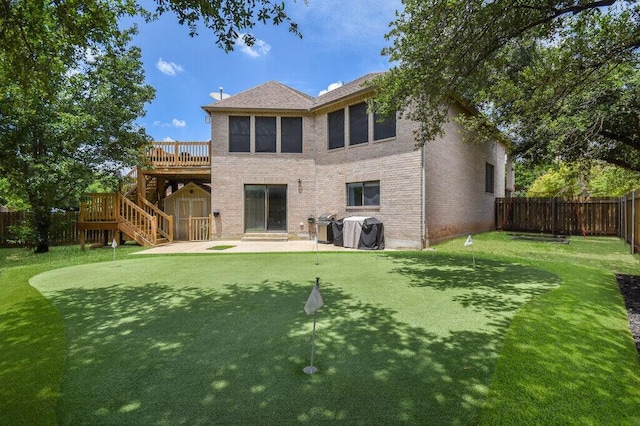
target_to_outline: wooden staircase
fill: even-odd
[[[112,233],[114,239],[117,232],[123,233],[140,245],[146,247],[153,247],[173,241],[173,217],[166,214],[144,199],[141,199],[141,207],[120,193],[104,193],[102,194],[85,194],[81,203],[80,216],[78,223],[78,229],[82,231],[89,230],[101,230]],[[81,232],[81,246],[84,250],[85,238],[85,232]]]

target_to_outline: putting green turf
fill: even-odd
[[[469,254],[440,254],[436,252],[368,253],[297,253],[293,254],[157,256],[70,267],[49,271],[32,278],[30,283],[51,301],[64,318],[67,341],[67,355],[57,412],[60,424],[281,424],[329,421],[356,424],[376,423],[465,424],[476,422],[486,398],[504,335],[514,314],[528,301],[561,283],[558,277],[546,271],[483,259],[474,272]],[[302,370],[309,363],[312,320],[302,309],[317,276],[326,305],[319,312],[315,363],[320,373],[308,377]]]

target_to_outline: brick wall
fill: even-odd
[[[228,153],[228,115],[213,115],[212,124],[212,210],[221,212],[214,225],[214,235],[219,238],[238,237],[244,233],[244,184],[287,184],[287,230],[292,236],[310,237],[307,216],[335,212],[339,217],[358,216],[375,216],[384,223],[387,248],[419,248],[450,237],[492,229],[494,218],[494,198],[504,196],[504,148],[498,144],[470,145],[460,140],[460,130],[455,124],[449,124],[445,136],[429,143],[422,149],[415,149],[414,132],[418,124],[407,120],[397,120],[396,138],[373,142],[354,146],[348,146],[348,136],[345,147],[329,151],[327,147],[327,112],[303,119],[303,154],[248,153]],[[380,181],[380,206],[373,208],[347,208],[346,191],[347,182]],[[494,194],[485,192],[485,163],[494,165]],[[371,119],[369,135],[373,135]],[[349,133],[346,118],[345,133]]]
[[[464,142],[460,136],[464,134],[458,125],[449,122],[444,136],[426,144],[424,149],[426,190],[425,207],[427,219],[427,239],[430,244],[449,238],[465,234],[488,231],[494,228],[494,209],[495,197],[503,197],[505,188],[505,150],[502,145],[494,142],[481,144]],[[485,167],[487,163],[494,165],[494,193],[485,192]]]

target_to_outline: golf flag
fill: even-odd
[[[319,287],[316,283],[313,288],[306,303],[304,307],[304,311],[309,315],[314,313],[323,305],[323,301],[322,296],[319,289]]]
[[[117,244],[116,239],[113,239],[112,242],[111,247],[115,249],[117,246]]]
[[[467,239],[464,244],[465,247],[469,246],[473,244],[472,237],[472,236],[470,233]]]

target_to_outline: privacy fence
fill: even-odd
[[[496,200],[496,227],[502,230],[522,232],[533,232],[553,234],[578,235],[618,235],[620,220],[619,211],[620,207],[618,198],[561,199],[556,198],[501,198]]]
[[[80,239],[80,232],[77,228],[76,224],[79,216],[79,212],[61,212],[51,214],[51,225],[49,235],[49,241],[51,245],[57,245],[78,244]],[[21,212],[0,212],[0,247],[24,246],[27,238],[25,224],[27,219],[25,213]],[[93,243],[101,242],[104,238],[103,232],[99,231],[86,231],[86,242]]]
[[[577,235],[590,236],[594,235],[607,236],[618,236],[630,244],[634,253],[640,248],[640,237],[638,230],[640,226],[640,189],[620,198],[595,198],[573,199],[545,198],[501,198],[496,200],[495,219],[496,229],[517,232],[532,232],[559,235]]]

